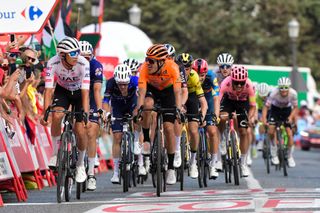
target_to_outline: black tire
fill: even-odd
[[[83,185],[84,184],[76,182],[76,198],[79,200],[81,197],[81,193]]]
[[[207,184],[208,178],[209,169],[208,164],[208,155],[206,143],[207,143],[205,134],[203,135],[204,145],[203,147],[202,145],[202,154],[203,152],[202,159],[202,167],[203,179],[203,183],[204,187],[206,187],[209,185]]]
[[[72,191],[73,182],[73,178],[68,175],[67,176],[65,179],[65,198],[66,202],[69,202],[71,197]]]
[[[280,163],[280,168],[282,167],[284,175],[285,176],[289,175],[287,173],[287,167],[286,169],[287,163],[285,157],[285,150],[283,146],[283,144],[284,142],[280,131],[277,131],[278,143],[279,147],[278,151]]]
[[[178,169],[180,184],[180,190],[183,191],[184,189],[184,173],[185,165],[186,145],[186,140],[187,140],[186,136],[186,132],[184,130],[181,135],[180,151],[181,157],[181,165],[179,169]]]
[[[240,176],[239,168],[239,164],[237,151],[236,138],[235,132],[232,131],[231,134],[231,141],[232,157],[232,164],[234,179],[235,185],[239,185],[239,174]]]
[[[225,183],[229,183],[228,173],[229,169],[228,170],[227,156],[225,155],[221,155],[223,166],[224,173],[225,177]]]
[[[156,182],[157,190],[157,196],[160,197],[160,194],[162,190],[162,162],[163,162],[161,158],[162,158],[162,152],[161,135],[160,131],[157,127],[157,136],[156,134],[157,139],[156,143],[157,143],[156,155],[157,161],[156,163],[157,167],[156,172],[157,184]]]
[[[59,203],[61,203],[64,195],[65,190],[64,185],[65,185],[64,181],[65,181],[67,175],[66,164],[67,157],[66,156],[67,152],[65,150],[65,144],[67,144],[67,133],[63,133],[63,134],[61,137],[60,147],[58,151],[57,160],[57,164],[58,170],[57,168],[58,173],[56,183],[57,181],[57,193],[56,195],[58,204]]]
[[[263,147],[263,156],[267,171],[268,175],[270,172],[270,154],[271,156],[270,151],[270,142],[268,134],[266,134],[265,137]]]
[[[202,184],[203,178],[202,168],[203,162],[201,158],[202,154],[202,144],[201,133],[200,135],[200,141],[198,147],[196,159],[197,159],[198,176],[198,182],[199,188],[202,188],[203,186],[203,182]]]
[[[121,170],[122,170],[121,174],[123,181],[122,186],[123,184],[123,192],[127,192],[128,190],[128,172],[126,167],[127,167],[127,136],[126,134],[123,134],[122,145],[122,166]]]

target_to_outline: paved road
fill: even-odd
[[[290,176],[284,177],[282,172],[276,171],[272,168],[271,174],[267,174],[261,157],[255,160],[251,168],[252,175],[247,178],[242,178],[239,186],[224,183],[224,176],[221,172],[219,179],[210,181],[208,188],[199,189],[197,181],[186,177],[186,185],[184,193],[179,191],[179,184],[168,187],[168,191],[162,194],[160,198],[154,195],[155,190],[151,185],[150,181],[136,188],[131,188],[129,193],[122,193],[122,188],[118,185],[113,185],[110,183],[111,173],[102,174],[97,177],[98,185],[98,189],[94,192],[86,192],[78,202],[74,197],[71,203],[56,204],[55,195],[55,188],[46,188],[40,191],[36,190],[29,192],[29,198],[27,203],[17,203],[14,194],[5,194],[3,197],[6,204],[4,208],[0,208],[0,212],[77,212],[172,212],[201,211],[205,212],[220,211],[224,210],[232,212],[250,212],[254,211],[259,212],[284,211],[300,211],[309,212],[320,211],[320,172],[319,168],[320,156],[320,150],[312,150],[308,152],[296,150],[295,155],[297,166],[288,170]]]

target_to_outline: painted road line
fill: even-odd
[[[263,189],[258,180],[256,179],[255,178],[250,168],[248,168],[249,172],[249,176],[245,178],[244,178],[247,183],[248,189]]]

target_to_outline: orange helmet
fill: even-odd
[[[147,50],[146,55],[149,59],[150,58],[157,60],[162,60],[167,58],[168,56],[168,52],[166,47],[162,44],[155,44],[153,45]]]

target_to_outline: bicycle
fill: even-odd
[[[227,152],[225,156],[222,157],[223,161],[225,177],[225,182],[227,183],[231,183],[231,175],[233,172],[235,186],[236,185],[240,185],[239,180],[241,176],[241,161],[240,156],[241,152],[239,146],[239,139],[236,131],[234,127],[235,117],[243,114],[231,113],[227,114],[229,115],[220,115],[220,117],[228,117],[228,119],[226,122],[226,127],[223,133],[225,139]]]
[[[111,116],[110,121],[120,121],[122,126],[123,126],[123,131],[121,143],[121,158],[119,166],[121,168],[120,173],[121,178],[122,176],[123,184],[123,192],[127,192],[129,187],[130,187],[130,177],[133,177],[133,183],[135,186],[135,173],[134,164],[133,144],[133,140],[134,136],[132,132],[132,125],[133,117],[129,114],[125,114],[123,118],[118,118],[112,117]]]
[[[288,176],[287,170],[288,158],[287,154],[288,152],[288,136],[285,127],[285,123],[287,122],[281,121],[277,121],[275,122],[276,128],[276,135],[278,143],[277,145],[278,149],[278,154],[279,160],[280,162],[278,166],[276,166],[276,169],[281,170],[282,167],[283,169],[284,176]]]
[[[73,127],[74,119],[75,115],[80,114],[82,115],[85,123],[87,123],[88,119],[87,114],[83,112],[75,112],[74,106],[72,106],[72,111],[64,110],[53,110],[53,107],[55,107],[55,104],[51,104],[45,112],[44,121],[47,121],[50,112],[61,113],[65,114],[64,120],[63,118],[64,127],[63,131],[61,135],[59,150],[58,151],[56,167],[58,172],[57,181],[57,202],[61,203],[64,194],[66,203],[70,201],[72,186],[74,182],[76,165],[77,159],[77,152],[76,139],[75,135],[73,131]]]
[[[165,173],[167,169],[167,162],[168,162],[166,153],[164,137],[163,122],[163,114],[170,115],[177,115],[176,112],[176,108],[161,108],[161,106],[157,102],[151,110],[147,109],[139,110],[137,117],[140,118],[141,116],[142,111],[153,111],[157,113],[157,122],[154,141],[152,145],[151,152],[151,166],[150,170],[152,175],[152,180],[153,186],[157,188],[156,193],[158,197],[160,197],[160,193],[164,191],[165,193],[166,189],[166,175]],[[162,181],[163,178],[163,183]]]

